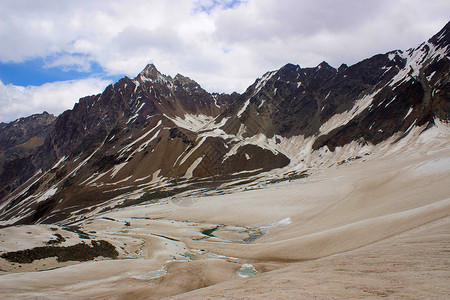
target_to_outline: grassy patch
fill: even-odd
[[[66,241],[66,239],[62,236],[59,234],[57,233],[52,235],[56,237],[57,238],[53,240],[49,240],[48,242],[45,243],[48,245],[57,245],[61,243]]]
[[[103,240],[92,241],[92,246],[82,243],[71,246],[59,247],[46,246],[12,252],[8,252],[1,255],[0,257],[10,262],[23,263],[31,263],[35,260],[43,259],[51,257],[57,257],[57,262],[76,261],[88,261],[100,256],[111,258],[117,258],[118,253],[113,245],[108,242]]]
[[[156,203],[160,201],[158,200],[176,195],[178,192],[174,190],[164,190],[166,191],[161,191],[147,192],[142,195],[139,200],[141,202]]]

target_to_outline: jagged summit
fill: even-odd
[[[190,78],[183,75],[179,73],[178,72],[174,78],[174,81],[179,81],[181,83],[194,83],[198,85],[198,83]]]
[[[288,70],[292,70],[301,68],[300,65],[291,63],[287,63],[287,64],[281,67],[278,71]]]
[[[167,84],[173,85],[177,81],[182,84],[192,84],[200,87],[198,83],[190,78],[183,75],[179,73],[173,78],[169,75],[162,74],[156,67],[153,63],[150,63],[136,76],[134,80],[143,81],[147,81],[149,80],[165,82]]]
[[[323,61],[317,66],[321,68],[331,69],[335,70],[335,68],[334,68],[327,63],[326,61]]]
[[[338,72],[342,72],[345,71],[348,67],[348,65],[344,63],[343,63],[339,66],[338,71]]]
[[[442,29],[429,40],[429,42],[434,44],[438,46],[440,48],[448,48],[448,47],[450,43],[450,22],[448,22]]]
[[[148,63],[145,68],[139,73],[138,77],[140,76],[144,76],[144,77],[153,79],[157,79],[157,76],[161,74],[153,63]]]

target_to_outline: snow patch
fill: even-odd
[[[149,175],[147,176],[136,179],[135,178],[135,182],[138,182],[143,181],[153,176],[151,175]]]
[[[258,79],[258,81],[256,85],[254,90],[253,95],[257,94],[264,86],[268,80],[269,80],[275,75],[277,71],[273,71],[265,73],[261,79]]]
[[[204,156],[197,158],[193,163],[187,170],[183,178],[187,178],[188,179],[193,177],[193,172],[198,166],[201,162],[204,157]]]
[[[223,118],[219,123],[211,122],[206,125],[202,128],[202,131],[215,130],[213,129],[219,128],[225,125],[226,123],[229,119],[229,117],[227,118]]]
[[[138,109],[137,108],[136,114],[140,111],[145,104],[146,103],[142,103]]]
[[[264,98],[258,106],[258,108],[260,108],[264,105],[265,101],[265,100]]]
[[[202,137],[201,139],[195,147],[190,150],[182,160],[181,159],[180,165],[184,164],[185,161],[200,147],[206,139],[206,137]]]
[[[242,123],[240,126],[240,127],[237,134],[236,135],[237,138],[242,139],[244,134],[245,134],[246,131],[245,124]]]
[[[238,141],[238,140],[235,135],[227,134],[226,132],[219,128],[218,128],[205,132],[201,133],[200,137],[201,136],[212,137],[219,137],[225,140],[230,139],[228,140],[233,140]]]
[[[385,105],[385,108],[389,106],[396,98],[396,96],[393,96],[395,97],[391,100],[390,101],[390,102]]]
[[[42,202],[53,196],[57,191],[58,189],[57,187],[53,187],[48,190],[42,195],[38,198],[37,197],[36,202]]]
[[[263,170],[262,168],[258,168],[258,169],[249,170],[239,171],[241,172],[237,172],[230,174],[233,176],[245,174],[250,173],[257,172]]]
[[[250,102],[250,99],[248,99],[244,104],[240,110],[239,111],[237,115],[238,118],[240,118],[243,113],[247,108]]]
[[[123,179],[113,183],[111,184],[117,184],[127,181],[132,178],[133,175],[131,175]]]
[[[424,67],[426,62],[430,62],[432,61],[441,59],[443,57],[448,56],[448,47],[439,48],[435,45],[427,42],[421,45],[415,49],[411,49],[406,52],[408,53],[397,53],[407,60],[406,61],[405,67],[398,72],[390,82],[389,86],[394,86],[401,82],[410,80],[412,78],[419,79],[420,69]]]
[[[160,179],[159,175],[161,171],[161,169],[160,169],[156,171],[152,174],[152,182],[154,182],[158,180],[159,179]]]
[[[136,114],[129,118],[127,122],[126,121],[126,125],[127,125],[131,122],[133,121],[134,123],[134,121],[139,115],[137,112]]]
[[[430,75],[426,77],[428,82],[429,81],[430,81],[434,75],[435,75],[436,71],[433,71]]]
[[[230,157],[236,154],[239,148],[245,145],[252,144],[250,145],[255,145],[259,147],[264,149],[269,150],[275,155],[279,154],[278,148],[274,139],[268,139],[264,134],[260,133],[258,134],[250,137],[238,139],[236,137],[232,140],[236,142],[232,147],[225,155],[222,161],[223,162]]]
[[[378,90],[371,94],[367,95],[360,99],[356,101],[352,109],[348,111],[338,114],[333,115],[330,119],[321,126],[319,130],[322,135],[324,135],[330,132],[334,129],[347,124],[351,120],[358,115],[368,107],[372,102],[375,95],[382,89],[378,89]]]
[[[187,114],[182,117],[178,116],[175,118],[171,118],[165,115],[165,116],[171,120],[179,127],[187,129],[192,131],[197,132],[207,127],[208,123],[210,123],[215,119],[211,116],[200,114],[195,115],[191,114]]]
[[[66,160],[66,156],[64,156],[50,169],[53,169],[59,166],[62,162]]]
[[[212,96],[214,100],[214,103],[216,107],[220,108],[220,106],[217,101],[218,99],[218,95],[214,94]]]
[[[106,140],[106,137],[105,139],[99,147],[90,155],[84,160],[71,172],[63,178],[60,182],[64,180],[70,176],[72,176],[76,174],[78,170],[84,166],[94,155],[104,144]],[[78,160],[79,157],[78,157],[74,162],[77,160]]]
[[[142,144],[141,145],[138,149],[137,151],[139,152],[144,150],[148,145],[151,142],[159,135],[161,129],[159,129],[150,139]]]
[[[121,163],[116,165],[112,168],[111,178],[115,177],[118,172],[127,164],[127,162],[123,162],[125,163]]]
[[[92,185],[93,183],[101,178],[109,172],[110,171],[106,171],[99,174],[97,173],[95,173],[92,175],[87,179],[81,183],[80,184],[80,185],[84,185],[84,184],[88,185]]]
[[[147,136],[154,130],[163,123],[161,119],[157,124],[157,125],[147,132],[139,137],[139,138],[135,140],[126,146],[124,147],[120,150],[118,152],[122,154],[125,152],[129,151],[133,145],[144,139]]]
[[[407,113],[403,119],[404,121],[406,119],[413,110],[413,109],[411,106]]]

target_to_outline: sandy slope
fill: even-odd
[[[114,244],[120,252],[119,259],[95,261],[81,263],[69,262],[62,264],[51,258],[23,265],[10,263],[0,258],[0,298],[58,299],[62,298],[117,299],[154,299],[175,295],[177,299],[218,298],[361,298],[390,296],[394,298],[448,298],[450,294],[449,282],[450,242],[450,152],[448,134],[426,141],[426,135],[394,150],[390,147],[358,160],[321,170],[306,179],[275,184],[262,189],[209,197],[176,199],[156,205],[138,206],[112,212],[82,222],[79,227],[93,238],[106,240]],[[41,246],[56,232],[67,238],[66,244],[81,242],[79,238],[59,227],[49,233],[49,226],[35,225],[0,230],[0,250],[9,251]],[[244,263],[250,263],[262,274],[249,278],[242,278],[235,273]],[[27,239],[27,232],[37,232],[33,239]],[[210,237],[201,232],[210,228]]]
[[[315,260],[295,263],[285,268],[246,279],[233,280],[202,289],[176,296],[173,299],[279,299],[345,299],[354,298],[363,299],[389,297],[396,299],[442,299],[450,297],[449,279],[450,275],[450,218],[446,217],[401,234],[359,249]]]

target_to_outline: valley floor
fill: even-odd
[[[174,198],[162,203],[136,206],[103,214],[76,224],[78,232],[54,225],[15,226],[0,230],[0,251],[8,252],[42,246],[57,234],[65,239],[60,245],[67,246],[81,243],[92,244],[92,240],[105,240],[116,246],[119,252],[118,258],[83,262],[59,262],[54,258],[47,258],[28,263],[12,263],[0,258],[0,298],[51,299],[157,299],[172,296],[176,299],[259,299],[313,298],[317,299],[344,298],[450,298],[450,150],[446,136],[436,144],[429,143],[387,152],[380,151],[364,158],[318,171],[307,178],[264,186],[259,189],[215,196]],[[258,275],[245,278],[241,275],[258,273]]]
[[[206,288],[173,297],[172,299],[297,299],[365,299],[387,297],[398,299],[448,299],[450,295],[450,289],[448,285],[450,274],[449,268],[450,258],[450,218],[446,217],[404,233],[356,250],[346,252],[315,260],[302,262],[293,264],[288,267],[247,279],[229,281]]]

